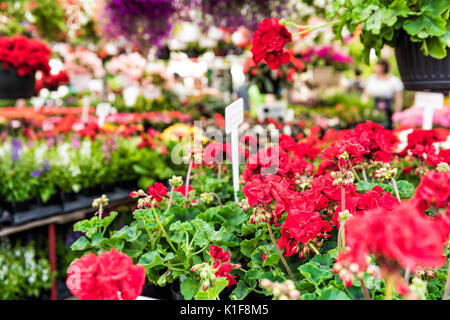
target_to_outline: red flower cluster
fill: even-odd
[[[310,203],[305,202],[299,203],[296,206],[290,209],[289,213],[281,229],[281,236],[278,242],[279,249],[284,249],[284,256],[290,256],[299,252],[302,259],[309,251],[308,245],[303,248],[307,250],[300,251],[299,243],[306,245],[312,240],[324,237],[329,237],[324,232],[329,232],[333,229],[329,222],[323,219],[319,212],[314,211],[314,206]]]
[[[155,181],[154,185],[148,187],[148,191],[147,192],[151,199],[151,200],[155,200],[157,202],[161,202],[166,195],[167,197],[167,189],[162,183],[156,182]]]
[[[290,56],[288,52],[284,50],[285,44],[292,41],[292,36],[285,26],[279,24],[278,19],[275,18],[271,19],[265,19],[259,23],[259,28],[254,32],[253,39],[253,45],[251,51],[253,55],[253,60],[256,65],[263,60],[266,62],[271,69],[278,69],[281,65],[289,62]]]
[[[203,152],[204,163],[209,166],[220,164],[223,164],[227,159],[231,161],[231,144],[229,143],[219,143],[213,142],[208,144],[205,148]]]
[[[41,89],[46,88],[51,91],[53,91],[57,90],[59,86],[66,85],[69,81],[69,79],[65,71],[60,71],[58,74],[54,75],[51,73],[46,74],[48,75],[42,74],[41,78],[36,81],[36,92],[40,93],[39,92]]]
[[[36,40],[30,39],[23,36],[17,36],[15,37],[0,37],[0,63],[5,69],[15,68],[19,76],[34,75],[36,71],[40,70],[46,74],[50,71],[49,62],[49,56],[51,53],[50,49],[44,44]]]
[[[222,248],[215,245],[211,245],[210,250],[210,254],[213,259],[213,268],[216,269],[215,274],[218,277],[225,277],[228,281],[228,287],[237,283],[236,276],[229,275],[233,267],[233,266],[230,262],[230,252],[226,251],[224,252]]]
[[[336,166],[339,162],[340,165],[345,167],[347,162],[343,159],[339,157],[346,152],[348,155],[348,159],[351,165],[359,163],[364,159],[364,155],[369,152],[354,138],[350,139],[340,140],[333,143],[323,150],[322,154],[319,155],[320,158],[325,159],[331,160]]]
[[[446,260],[443,251],[446,239],[440,225],[431,219],[419,213],[411,203],[403,203],[390,212],[381,208],[368,211],[361,215],[348,219],[346,226],[346,240],[348,249],[338,257],[338,262],[346,264],[356,263],[361,271],[367,267],[367,255],[371,253],[375,254],[378,263],[390,261],[388,268],[392,268],[392,260],[404,268],[409,268],[413,273],[418,267],[429,268],[437,268],[443,266]],[[387,266],[379,265],[383,268]]]
[[[112,251],[100,253],[97,257],[94,253],[90,253],[74,261],[69,267],[67,273],[68,275],[66,283],[73,295],[82,300],[132,300],[137,298],[142,291],[145,280],[145,267],[138,265],[134,265],[131,258],[115,249],[110,250]]]
[[[450,152],[447,150],[442,150],[438,152],[433,144],[437,142],[441,142],[445,140],[450,132],[440,131],[436,129],[430,130],[416,129],[408,135],[408,144],[406,148],[399,153],[400,156],[404,156],[408,154],[415,157],[419,159],[425,160],[426,163],[431,166],[437,166],[441,162],[448,162],[450,159]]]
[[[384,129],[380,124],[373,123],[372,121],[368,121],[365,123],[359,124],[351,131],[346,135],[345,139],[355,139],[359,144],[365,148],[365,157],[376,161],[389,162],[392,158],[395,146],[398,141],[397,137],[393,134],[391,130]]]
[[[429,209],[430,207],[446,209],[448,211],[450,204],[450,172],[445,172],[431,171],[424,175],[421,179],[420,183],[415,192],[414,198],[418,204],[418,208],[423,211]]]

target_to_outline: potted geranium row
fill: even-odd
[[[35,75],[36,71],[41,71],[46,75],[49,71],[49,56],[51,52],[49,48],[44,44],[36,40],[20,36],[16,37],[0,37],[0,98],[7,99],[28,98],[32,97],[35,91]]]

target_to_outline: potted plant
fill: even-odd
[[[50,71],[49,62],[50,49],[44,44],[36,40],[30,39],[23,36],[18,36],[14,37],[0,37],[0,99],[9,99],[28,98],[32,97],[35,91],[35,73],[39,70],[46,74]]]
[[[365,1],[361,0],[351,1],[334,1],[333,9],[328,12],[328,18],[338,20],[332,23],[332,27],[335,34],[342,39],[341,31],[345,27],[352,33],[361,25],[360,39],[363,45],[366,62],[369,61],[370,51],[373,47],[378,55],[385,44],[394,47],[400,73],[406,89],[413,90],[424,90],[441,91],[450,90],[450,57],[447,52],[450,42],[450,2],[443,0],[421,0],[387,1],[377,0]]]

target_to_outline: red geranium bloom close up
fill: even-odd
[[[263,60],[265,61],[272,70],[278,69],[283,64],[290,62],[290,56],[288,52],[284,50],[285,44],[292,41],[292,36],[285,26],[279,24],[278,19],[275,18],[271,19],[265,19],[259,23],[259,28],[254,32],[253,39],[253,45],[251,51],[253,54],[253,60],[256,65]]]
[[[68,269],[67,285],[74,296],[82,300],[134,300],[141,294],[145,279],[145,270],[144,266],[138,265],[134,265],[132,259],[114,248],[110,251],[100,253],[97,257],[94,253],[90,253],[72,262]]]
[[[148,195],[154,200],[160,203],[167,194],[167,188],[161,183],[157,182],[153,185],[148,187]]]

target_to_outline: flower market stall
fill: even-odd
[[[148,303],[174,302],[169,311],[181,315],[200,315],[200,305],[189,305],[189,300],[216,301],[209,317],[235,306],[231,314],[262,316],[273,314],[279,300],[297,300],[294,307],[304,307],[307,300],[448,300],[450,289],[450,92],[449,48],[450,4],[446,0],[350,1],[264,0],[227,1],[197,0],[56,0],[8,0],[0,2],[0,300],[144,300]],[[233,305],[233,300],[245,300],[245,305]]]

